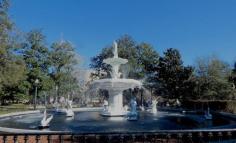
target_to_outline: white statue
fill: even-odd
[[[156,107],[158,102],[155,98],[153,101],[152,99],[152,113],[156,114],[157,112],[157,107]]]
[[[127,115],[127,120],[133,121],[138,119],[137,107],[137,103],[135,99],[131,99],[130,106],[131,108],[129,109],[131,109],[129,113]]]
[[[145,111],[145,110],[144,106],[140,106],[141,111]]]
[[[103,111],[106,111],[104,112],[108,111],[108,101],[106,100],[104,100],[103,107]]]
[[[73,117],[74,115],[74,113],[72,109],[73,107],[72,106],[72,102],[74,101],[70,100],[70,96],[68,94],[68,97],[66,101],[67,103],[66,116],[69,117]]]
[[[69,117],[74,117],[74,113],[72,109],[67,109],[66,112],[66,116]]]
[[[137,103],[135,99],[132,99],[130,105],[131,103],[131,113],[137,113]]]
[[[53,118],[53,115],[51,115],[48,119],[47,117],[47,113],[45,108],[44,113],[44,115],[42,121],[41,119],[40,126],[38,127],[42,128],[46,128],[49,127],[49,124]]]
[[[212,114],[210,112],[210,108],[208,106],[207,112],[206,110],[204,117],[206,118],[204,119],[211,120],[212,118]]]
[[[176,100],[176,104],[179,108],[181,105],[181,101],[180,103],[179,99]]]

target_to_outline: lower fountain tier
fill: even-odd
[[[109,103],[108,108],[108,110],[103,110],[101,113],[101,115],[106,116],[123,116],[125,113],[123,106],[123,96],[122,91],[119,91],[110,89],[109,91],[108,89],[109,94],[109,98],[108,103]]]
[[[108,104],[108,109],[103,111],[101,114],[105,116],[121,116],[125,114],[125,112],[123,106],[123,91],[131,88],[132,89],[138,87],[139,89],[142,85],[141,82],[136,80],[130,79],[100,79],[102,80],[97,80],[92,83],[91,86],[92,89],[100,89],[107,90],[109,95]]]

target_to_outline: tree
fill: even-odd
[[[143,78],[144,76],[143,84],[146,88],[151,90],[152,93],[152,89],[157,86],[158,83],[156,79],[155,78],[156,74],[157,74],[156,70],[158,65],[159,60],[159,56],[158,54],[150,44],[146,43],[142,43],[137,46],[137,64],[139,65],[140,69],[140,75],[141,73]]]
[[[235,61],[234,67],[232,71],[231,81],[233,82],[234,86],[235,89],[236,85],[236,63]]]
[[[28,84],[24,83],[29,87],[29,93],[32,94],[34,93],[35,86],[38,86],[39,91],[44,90],[49,90],[52,85],[52,82],[49,75],[49,68],[50,64],[48,59],[49,57],[49,53],[48,48],[45,43],[45,37],[40,30],[33,30],[26,34],[26,40],[23,45],[23,48],[21,52],[27,68],[27,80]],[[36,78],[40,81],[38,85],[35,84]]]
[[[1,0],[0,3],[0,54],[0,65],[1,63],[0,70],[0,95],[2,104],[4,103],[6,99],[10,99],[13,100],[15,92],[16,91],[12,89],[16,89],[18,85],[25,77],[25,67],[24,63],[21,58],[13,53],[14,49],[16,45],[14,37],[12,33],[14,32],[14,25],[11,21],[8,15],[9,1],[7,0]]]
[[[231,74],[231,70],[228,64],[220,60],[216,57],[213,57],[209,58],[202,58],[198,59],[195,68],[195,77],[196,75],[195,81],[197,84],[195,91],[198,96],[199,99],[217,100],[224,99],[231,99],[234,97],[233,93],[234,89],[233,88],[233,84],[229,79],[229,78]]]
[[[193,72],[193,68],[189,66],[185,67],[182,62],[180,52],[176,49],[171,48],[164,52],[164,57],[160,57],[159,62],[156,73],[157,73],[156,78],[156,79],[159,83],[157,89],[160,95],[166,96],[168,98],[185,98],[186,92],[188,92],[190,87],[188,85],[190,84],[187,84]]]
[[[51,68],[51,72],[50,74],[56,86],[58,86],[59,92],[61,95],[65,95],[67,93],[73,91],[71,90],[76,90],[79,88],[78,85],[76,78],[73,76],[73,72],[76,64],[78,64],[78,62],[76,58],[76,54],[75,53],[74,48],[70,42],[66,41],[61,41],[57,42],[54,42],[51,47],[50,58],[51,65],[50,70]]]

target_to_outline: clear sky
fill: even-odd
[[[185,64],[193,64],[197,57],[215,55],[228,62],[232,65],[236,58],[236,0],[11,0],[11,8],[10,13],[18,28],[26,32],[32,29],[41,28],[48,39],[48,44],[60,38],[63,32],[64,38],[72,42],[75,46],[79,54],[86,58],[87,62],[85,64],[89,65],[89,58],[100,52],[103,47],[108,45],[124,34],[129,34],[138,42],[144,41],[152,44],[159,53],[170,47],[179,49]]]

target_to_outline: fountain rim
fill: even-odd
[[[109,134],[160,134],[167,133],[165,134],[171,133],[175,134],[182,133],[194,133],[203,132],[201,133],[208,132],[213,132],[211,133],[218,132],[225,132],[236,131],[236,128],[231,127],[223,128],[209,128],[189,129],[183,129],[177,130],[173,129],[167,130],[160,130],[140,131],[126,131],[122,132],[114,131],[109,131],[89,132],[85,132],[65,131],[50,131],[30,129],[23,129],[15,128],[1,127],[0,125],[0,132],[5,135],[13,133],[20,135],[30,134],[34,135],[35,134],[43,135],[48,134],[54,135],[58,134],[63,135],[73,134],[84,135],[94,134],[98,135]],[[24,115],[38,113],[42,111],[38,110],[34,110],[36,111],[28,110],[30,111],[15,112],[2,115],[0,115],[0,118],[12,117],[13,116]],[[102,109],[102,107],[95,108],[93,107],[90,107],[86,108],[73,108],[74,111],[88,112],[91,111],[98,111]],[[233,116],[236,120],[236,115],[232,114],[233,113],[221,112],[215,112],[221,114],[224,116],[228,116],[226,115]],[[222,127],[224,126],[219,126]]]

